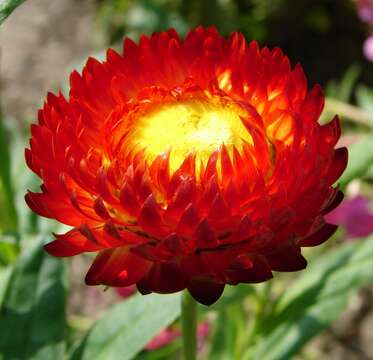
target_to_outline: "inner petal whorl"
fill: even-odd
[[[230,150],[234,147],[240,148],[244,141],[252,144],[252,137],[242,122],[241,117],[247,117],[246,111],[234,103],[223,103],[216,98],[206,99],[193,98],[183,100],[153,105],[135,121],[127,138],[131,149],[140,150],[145,149],[146,160],[150,163],[159,155],[170,151],[170,168],[171,172],[175,171],[190,153],[195,153],[197,163],[206,163],[213,152],[220,149],[223,144]]]

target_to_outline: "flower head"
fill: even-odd
[[[344,170],[347,160],[346,148],[334,149],[340,134],[338,117],[325,126],[317,123],[325,101],[322,91],[316,84],[309,92],[304,72],[299,64],[292,69],[288,59],[280,49],[259,48],[255,41],[248,44],[241,33],[234,33],[226,40],[213,28],[191,30],[183,41],[174,30],[141,37],[139,45],[126,38],[122,56],[110,48],[103,64],[90,57],[81,75],[75,71],[71,74],[69,98],[49,94],[43,109],[39,113],[39,122],[31,127],[31,148],[26,150],[27,165],[44,180],[40,193],[29,192],[26,197],[29,206],[40,215],[53,218],[72,227],[69,232],[59,235],[44,248],[54,256],[71,256],[86,252],[99,252],[87,274],[86,283],[90,285],[127,286],[135,284],[141,293],[171,293],[187,288],[195,299],[205,304],[211,304],[219,298],[226,284],[253,283],[270,279],[273,271],[295,271],[307,266],[300,247],[318,245],[331,236],[337,226],[326,224],[323,216],[341,202],[342,192],[332,186]]]

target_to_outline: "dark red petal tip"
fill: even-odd
[[[170,263],[154,263],[147,275],[140,281],[140,287],[139,291],[142,292],[141,289],[146,289],[146,291],[161,293],[172,293],[177,292],[182,290],[186,287],[187,283],[187,279],[184,273],[180,269],[177,265]]]
[[[329,224],[325,224],[325,225],[321,227],[318,231],[311,235],[305,238],[301,239],[298,243],[299,246],[305,247],[309,247],[316,246],[321,244],[331,237],[336,231],[338,227],[337,225]]]
[[[55,240],[45,245],[44,246],[44,250],[49,254],[53,256],[60,257],[67,257],[76,255],[80,253],[81,252],[77,247],[70,243]]]
[[[335,150],[333,161],[329,170],[326,180],[327,184],[331,185],[335,183],[339,178],[346,168],[347,167],[348,159],[348,151],[346,147],[342,147]]]
[[[296,271],[304,269],[307,265],[306,259],[302,256],[300,248],[297,246],[288,246],[279,250],[272,254],[267,256],[268,263],[272,270],[276,271],[289,272]]]
[[[188,291],[195,300],[202,304],[207,306],[211,305],[217,301],[223,293],[225,285],[223,284],[210,282],[198,281],[193,281],[188,287]]]
[[[132,285],[139,281],[149,270],[151,263],[139,257],[131,252],[129,252],[127,248],[118,248],[114,249],[110,249],[102,251],[97,255],[93,263],[87,273],[85,279],[86,285],[101,285],[99,284],[110,286],[119,287]]]
[[[251,256],[243,256],[238,257],[231,266],[231,270],[229,270],[228,275],[228,283],[232,285],[236,285],[239,283],[258,283],[266,281],[272,278],[273,276],[271,269],[268,264],[265,258],[261,256],[249,255]]]

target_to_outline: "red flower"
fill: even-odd
[[[31,127],[31,149],[26,150],[27,165],[44,180],[40,193],[28,193],[25,198],[30,207],[41,216],[53,218],[72,227],[66,234],[56,235],[56,239],[44,248],[54,256],[72,256],[84,252],[99,252],[86,277],[88,285],[128,286],[136,283],[140,293],[171,293],[187,288],[197,301],[209,305],[218,299],[226,284],[253,283],[270,279],[273,271],[297,271],[307,266],[300,247],[318,245],[331,236],[337,227],[325,223],[323,216],[341,202],[342,192],[332,186],[346,167],[347,152],[346,148],[334,149],[340,134],[338,117],[322,127],[317,121],[324,105],[324,96],[318,84],[308,92],[306,78],[300,65],[291,68],[288,58],[278,49],[259,48],[255,40],[248,45],[241,33],[233,33],[228,40],[221,37],[215,28],[204,29],[200,27],[190,32],[183,41],[174,30],[141,37],[139,46],[129,39],[124,40],[123,56],[109,48],[105,63],[89,58],[81,76],[76,71],[71,74],[69,99],[49,94],[37,124]]]

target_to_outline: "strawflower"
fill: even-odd
[[[69,225],[73,228],[44,247],[53,256],[72,256],[85,252],[99,252],[85,278],[87,285],[127,286],[135,284],[141,293],[173,293],[187,288],[195,300],[209,305],[219,298],[226,284],[264,282],[272,277],[272,271],[297,271],[307,266],[300,247],[317,245],[328,239],[338,226],[326,224],[323,216],[339,204],[343,196],[334,184],[346,167],[347,149],[334,149],[341,132],[338,118],[323,126],[317,122],[324,105],[324,96],[318,84],[310,90],[300,64],[293,68],[280,49],[259,48],[255,40],[248,44],[242,34],[234,33],[225,40],[214,27],[205,29],[201,27],[189,32],[183,41],[174,30],[141,37],[138,44],[125,38],[122,55],[109,48],[105,62],[89,58],[81,74],[75,71],[70,75],[70,97],[49,94],[37,124],[31,126],[31,147],[25,151],[28,165],[43,181],[40,193],[28,192],[25,200],[36,213]]]

